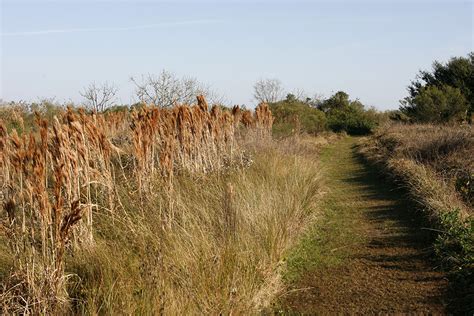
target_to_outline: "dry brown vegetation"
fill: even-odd
[[[443,125],[392,125],[380,130],[362,145],[361,151],[368,159],[381,165],[386,172],[391,175],[407,189],[413,199],[419,203],[420,209],[429,220],[430,228],[424,228],[433,231],[435,239],[433,245],[434,252],[440,260],[442,266],[452,272],[451,283],[451,289],[454,299],[451,309],[468,314],[474,310],[474,220],[473,214],[474,178],[474,133],[470,125],[451,126]]]
[[[470,125],[453,126],[421,124],[406,125],[394,124],[381,129],[364,145],[364,150],[371,158],[387,164],[389,168],[400,174],[406,173],[406,176],[416,182],[412,189],[420,190],[419,197],[425,197],[427,206],[433,204],[433,212],[457,208],[466,215],[472,212],[474,189],[474,184],[472,180],[474,176],[474,131]]]
[[[0,243],[0,276],[2,280],[0,303],[3,313],[58,314],[62,313],[111,314],[197,314],[253,313],[266,305],[278,286],[278,269],[284,252],[294,241],[312,212],[320,188],[318,168],[313,158],[315,145],[293,140],[277,144],[271,140],[272,116],[266,104],[259,104],[254,113],[236,107],[231,110],[208,106],[203,97],[198,97],[198,104],[165,109],[144,106],[129,112],[90,114],[70,109],[50,121],[39,115],[30,132],[7,131],[5,124],[0,123],[0,165],[2,217]]]
[[[466,280],[466,284],[462,286],[471,294],[460,294],[460,296],[473,297],[474,291],[472,279],[474,275],[474,220],[473,216],[474,174],[474,133],[470,125],[451,126],[443,125],[392,125],[380,130],[363,144],[361,151],[368,159],[381,164],[386,172],[394,177],[407,188],[412,198],[418,202],[421,209],[430,221],[436,235],[434,249],[442,261],[443,265],[464,275],[460,279]]]

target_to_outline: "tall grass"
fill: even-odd
[[[395,124],[378,130],[375,136],[370,138],[364,147],[369,156],[383,162],[405,164],[413,164],[414,168],[422,168],[414,173],[419,175],[428,173],[427,177],[433,180],[444,188],[439,190],[446,193],[432,193],[440,199],[445,198],[447,205],[460,208],[463,213],[472,212],[474,187],[472,179],[474,175],[474,132],[471,126],[467,125],[459,126],[453,126],[422,124],[405,125]],[[409,172],[410,167],[400,167],[394,166],[394,169]],[[413,186],[420,187],[421,183]]]
[[[313,213],[320,188],[318,167],[311,159],[282,151],[280,145],[273,145],[259,150],[253,157],[253,162],[249,168],[234,170],[224,174],[214,174],[198,178],[178,175],[175,180],[173,194],[175,216],[171,226],[162,224],[159,210],[168,207],[165,192],[141,207],[133,205],[137,197],[130,196],[123,199],[127,213],[120,216],[123,220],[114,222],[107,216],[103,216],[96,225],[101,233],[101,241],[92,251],[87,249],[71,259],[71,272],[82,278],[71,286],[71,294],[78,298],[76,309],[84,313],[127,314],[145,313],[186,314],[248,314],[254,313],[268,304],[272,294],[278,290],[278,270],[285,251],[295,240]]]
[[[271,140],[272,115],[266,104],[260,104],[253,113],[236,108],[231,111],[212,106],[210,111],[205,100],[201,95],[196,106],[180,106],[167,110],[145,106],[132,112],[98,114],[68,109],[48,123],[38,114],[36,126],[19,135],[15,130],[11,132],[0,122],[0,162],[2,183],[0,201],[3,205],[1,241],[10,245],[12,266],[2,282],[0,305],[4,313],[60,314],[66,312],[92,314],[114,314],[251,313],[257,311],[268,302],[277,285],[277,270],[285,249],[290,246],[310,216],[319,188],[317,166],[296,143],[277,144]]]

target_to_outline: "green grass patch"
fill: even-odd
[[[358,231],[361,213],[355,197],[358,193],[347,187],[347,183],[339,181],[342,175],[349,169],[356,168],[355,162],[350,160],[343,163],[334,157],[347,157],[346,153],[340,152],[350,150],[350,146],[353,142],[352,138],[348,137],[333,145],[327,147],[321,153],[321,162],[326,174],[328,191],[321,204],[321,215],[308,229],[299,242],[288,254],[286,260],[286,269],[283,275],[284,281],[288,284],[296,282],[303,274],[318,269],[322,269],[343,264],[345,259],[350,253],[351,246],[363,242],[364,238]],[[355,211],[347,212],[348,208]]]

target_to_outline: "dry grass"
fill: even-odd
[[[173,200],[175,217],[171,226],[163,225],[158,210],[167,208],[167,198],[165,194],[156,197],[140,208],[133,205],[137,197],[123,197],[128,213],[121,216],[122,220],[114,223],[107,216],[101,217],[97,224],[103,238],[92,253],[88,250],[71,259],[71,271],[83,280],[70,292],[81,299],[76,308],[83,313],[126,314],[160,313],[171,314],[253,314],[268,303],[278,284],[278,271],[285,251],[295,242],[305,225],[314,214],[314,206],[318,199],[320,187],[319,169],[314,160],[282,151],[280,146],[273,145],[259,150],[253,157],[253,162],[249,168],[236,170],[223,174],[214,174],[192,179],[187,176],[177,175],[174,183]]]
[[[474,186],[471,179],[474,175],[474,132],[471,126],[467,125],[459,126],[429,125],[400,125],[396,124],[379,129],[375,135],[365,144],[363,151],[371,158],[388,165],[393,171],[414,181],[412,188],[420,192],[416,195],[422,198],[421,192],[426,192],[427,199],[432,199],[428,196],[443,202],[445,210],[454,208],[458,208],[465,214],[472,213],[473,191]],[[462,179],[466,179],[464,184]]]
[[[67,302],[67,294],[65,290],[64,257],[68,243],[91,243],[93,238],[92,231],[92,210],[97,207],[97,196],[104,186],[108,189],[106,193],[110,196],[112,186],[109,159],[109,144],[98,129],[94,119],[83,114],[81,122],[70,110],[65,115],[63,124],[56,119],[52,128],[48,128],[47,122],[39,117],[37,119],[38,132],[24,133],[20,138],[15,129],[9,136],[4,126],[0,123],[2,183],[2,202],[6,215],[2,220],[2,230],[7,238],[10,250],[15,259],[11,277],[6,280],[7,293],[2,297],[10,312],[26,311],[42,314],[50,312],[58,312],[64,308]]]
[[[166,110],[146,106],[131,113],[88,114],[70,109],[53,120],[52,127],[40,116],[30,132],[19,135],[0,124],[0,175],[2,182],[0,200],[4,207],[0,243],[8,243],[12,254],[1,253],[2,263],[12,264],[1,271],[11,270],[3,277],[0,305],[4,313],[59,314],[66,312],[93,314],[229,314],[255,313],[269,301],[278,284],[278,268],[285,251],[295,240],[312,214],[320,187],[318,166],[314,163],[315,145],[301,138],[276,144],[271,139],[272,116],[266,104],[259,105],[254,113],[235,108],[231,111],[213,107],[210,111],[203,97],[198,97],[197,106],[180,106]]]
[[[453,295],[452,309],[469,314],[473,310],[474,284],[474,219],[473,215],[474,189],[474,133],[471,126],[413,125],[393,125],[381,129],[361,146],[361,151],[364,156],[382,166],[384,170],[398,180],[407,188],[413,199],[419,202],[420,208],[430,220],[435,238],[433,245],[434,252],[440,260],[442,266],[450,270],[451,291]]]

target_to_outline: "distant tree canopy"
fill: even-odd
[[[339,109],[343,109],[349,106],[350,105],[349,96],[348,94],[342,91],[339,91],[329,98],[325,100],[319,105],[319,109],[326,113]]]
[[[326,113],[328,123],[328,127],[332,130],[337,132],[341,131],[345,131],[350,134],[368,134],[376,127],[377,121],[374,116],[375,110],[366,110],[365,107],[358,99],[354,100],[350,100],[348,94],[342,91],[338,91],[332,96],[320,104],[319,108]]]
[[[270,108],[275,119],[274,126],[274,132],[276,136],[287,136],[295,132],[305,132],[311,134],[315,134],[324,131],[327,127],[325,114],[321,111],[308,105],[308,104],[299,100],[292,94],[288,94],[285,100],[273,103],[270,103]]]
[[[278,136],[288,134],[294,131],[303,131],[309,133],[317,133],[328,129],[333,131],[340,132],[344,131],[350,134],[365,134],[369,133],[377,126],[381,116],[378,112],[373,109],[366,109],[364,105],[358,100],[350,100],[348,94],[340,90],[330,97],[323,100],[318,100],[316,107],[309,97],[306,101],[298,100],[294,94],[288,94],[285,100],[269,104],[275,119],[274,130]]]
[[[435,61],[433,64],[432,71],[420,71],[416,79],[412,82],[408,88],[409,96],[402,100],[400,110],[412,120],[426,122],[447,122],[453,120],[467,119],[470,121],[474,112],[474,52],[472,52],[466,57],[456,57],[452,58],[445,64]]]

